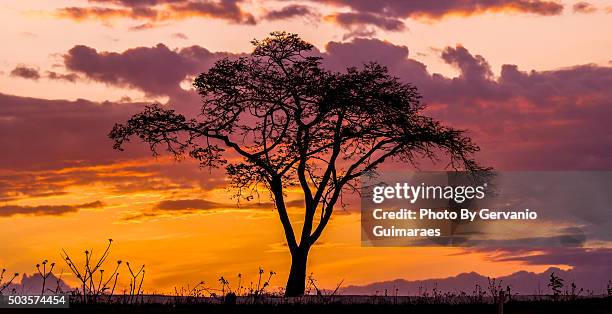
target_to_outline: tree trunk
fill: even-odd
[[[306,277],[306,269],[308,253],[309,249],[298,248],[295,253],[292,253],[292,262],[289,275],[287,282],[285,294],[286,297],[292,297],[299,296],[303,295],[305,291]]]

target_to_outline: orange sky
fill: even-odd
[[[67,167],[0,166],[0,183],[8,191],[0,201],[0,206],[36,207],[74,205],[74,210],[58,215],[28,214],[0,214],[0,267],[12,272],[33,273],[35,264],[44,259],[57,262],[67,281],[75,282],[58,256],[61,248],[76,255],[88,248],[100,253],[109,237],[115,240],[110,257],[147,265],[146,291],[171,291],[176,286],[185,286],[203,280],[214,287],[222,274],[232,282],[238,272],[255,281],[258,267],[278,272],[271,285],[284,286],[290,260],[280,224],[271,206],[236,206],[221,174],[208,172],[189,162],[176,163],[164,157],[156,158],[113,153],[113,163],[72,159]],[[168,97],[147,95],[143,90],[84,79],[73,82],[47,79],[25,79],[9,74],[17,65],[25,65],[41,72],[54,71],[65,73],[62,56],[75,45],[86,45],[100,51],[121,52],[134,47],[151,47],[161,42],[172,49],[198,45],[214,52],[249,52],[249,40],[279,29],[297,33],[323,50],[329,41],[349,41],[342,38],[352,31],[325,19],[299,18],[272,21],[262,20],[255,25],[241,24],[218,18],[203,16],[165,20],[151,29],[131,30],[133,26],[148,22],[129,18],[74,20],[60,16],[57,11],[66,7],[87,7],[89,1],[57,1],[5,1],[0,4],[0,36],[0,93],[34,98],[75,100],[81,98],[97,102],[116,101],[126,96],[135,102],[167,101]],[[495,76],[499,76],[502,64],[513,63],[523,70],[552,70],[581,64],[610,65],[612,47],[610,1],[590,1],[598,10],[592,13],[572,12],[572,2],[566,0],[562,13],[548,16],[495,10],[468,16],[451,14],[440,19],[401,18],[407,27],[401,32],[375,28],[370,36],[390,43],[409,47],[411,58],[426,64],[429,72],[455,78],[460,72],[439,57],[439,52],[445,47],[460,44],[486,57]],[[311,253],[308,267],[323,287],[332,287],[342,280],[346,286],[400,278],[417,279],[444,277],[470,271],[492,276],[504,275],[519,270],[542,271],[550,265],[526,265],[516,262],[490,261],[484,253],[460,254],[463,250],[447,248],[383,248],[361,247],[358,208],[353,205],[345,212],[338,212]],[[163,200],[201,199],[222,204],[209,211],[155,211]],[[244,10],[259,15],[282,6],[280,1],[245,1]],[[323,15],[352,10],[344,6],[312,4]],[[300,208],[292,207],[290,216],[298,227],[301,217]],[[100,141],[96,148],[111,150],[110,141]],[[98,201],[103,205],[79,209],[78,205]],[[30,184],[41,193],[24,193]],[[289,197],[299,199],[294,190]]]

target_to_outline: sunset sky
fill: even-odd
[[[35,264],[45,259],[57,262],[69,284],[75,282],[58,255],[62,248],[81,258],[86,247],[100,253],[109,238],[115,239],[111,258],[147,265],[146,291],[167,291],[203,280],[215,286],[220,275],[232,281],[240,273],[255,281],[258,267],[278,272],[271,285],[284,286],[291,260],[276,213],[267,198],[237,206],[222,171],[201,170],[191,161],[177,162],[164,155],[154,159],[145,146],[134,141],[124,152],[114,151],[107,135],[115,123],[122,122],[154,101],[188,111],[197,109],[200,101],[190,85],[194,76],[207,70],[216,60],[251,52],[250,40],[263,38],[272,31],[281,30],[297,33],[321,51],[326,68],[337,70],[375,60],[389,67],[390,73],[418,87],[428,105],[426,113],[454,127],[465,128],[482,149],[477,157],[485,164],[501,170],[612,170],[612,1],[478,0],[451,1],[337,0],[276,1],[256,0],[79,0],[35,1],[1,1],[0,6],[0,247],[0,267],[12,272],[33,273]],[[359,202],[352,202],[344,211],[339,209],[310,255],[308,267],[323,287],[333,287],[339,282],[356,285],[399,278],[416,279],[445,277],[472,271],[491,276],[505,275],[519,270],[542,271],[550,266],[598,268],[612,259],[610,248],[577,250],[570,258],[560,250],[523,251],[471,250],[444,248],[376,248],[360,246]],[[293,221],[299,226],[302,212],[298,202],[290,210]],[[299,200],[300,194],[293,190],[290,200]]]

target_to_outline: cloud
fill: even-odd
[[[378,14],[385,17],[425,19],[440,19],[449,16],[466,16],[491,12],[509,12],[528,13],[540,15],[558,15],[562,13],[563,9],[563,5],[554,1],[530,0],[478,0],[456,1],[451,0],[433,1],[405,1],[383,0],[378,1],[360,0],[318,0],[318,2],[339,6],[348,7],[354,12],[361,13],[369,13]]]
[[[605,266],[610,267],[612,264],[612,248],[566,248],[551,248],[536,250],[494,250],[489,252],[489,259],[493,261],[504,262],[521,262],[530,265],[566,265],[576,267],[594,267]],[[487,252],[485,249],[483,252]]]
[[[145,144],[135,142],[124,152],[119,152],[112,149],[112,141],[106,136],[115,123],[125,121],[133,114],[141,110],[145,103],[134,103],[92,102],[84,100],[69,101],[65,100],[48,100],[0,94],[0,145],[3,149],[0,161],[0,203],[34,197],[43,197],[63,195],[72,187],[77,186],[91,187],[92,184],[101,183],[110,193],[129,193],[147,191],[169,191],[191,189],[209,190],[225,184],[223,170],[214,170],[210,173],[197,170],[197,164],[187,161],[178,163],[165,158],[153,159]]]
[[[485,57],[471,52],[463,46],[447,47],[441,50],[440,58],[458,70],[458,77],[448,77],[430,72],[424,64],[412,58],[408,47],[374,39],[357,38],[347,42],[329,42],[323,54],[325,67],[338,71],[370,61],[378,61],[389,68],[391,74],[416,85],[429,106],[426,113],[456,127],[465,128],[482,149],[478,157],[484,163],[501,170],[612,170],[612,141],[609,137],[608,116],[612,115],[611,99],[612,67],[587,64],[547,71],[525,71],[512,64],[503,65],[499,76],[495,76]],[[59,195],[66,192],[66,184],[86,184],[90,182],[106,182],[118,190],[135,191],[154,189],[208,188],[224,185],[222,170],[208,176],[193,170],[195,166],[189,163],[162,163],[137,167],[124,164],[125,160],[151,160],[146,145],[135,142],[124,152],[113,151],[106,135],[115,123],[124,121],[132,114],[141,110],[143,104],[35,99],[0,94],[0,135],[0,146],[4,149],[0,164],[0,199],[9,200],[32,196]],[[172,50],[162,44],[152,47],[138,47],[120,52],[101,52],[86,46],[75,46],[64,57],[69,73],[113,85],[130,87],[142,90],[151,95],[169,95],[171,104],[186,105],[196,112],[200,107],[199,96],[180,88],[180,83],[207,69],[218,59],[234,55],[227,53],[213,53],[198,45]],[[108,165],[118,163],[117,168],[92,168],[97,165]],[[57,172],[70,167],[70,172]]]
[[[81,99],[75,101],[59,100],[49,100],[0,94],[0,135],[0,145],[3,149],[0,161],[0,169],[21,171],[47,169],[59,169],[75,165],[86,166],[94,164],[109,163],[122,158],[129,158],[149,156],[145,149],[136,148],[124,155],[111,149],[112,143],[106,136],[116,122],[124,120],[141,109],[144,104],[118,104],[110,102],[97,103]]]
[[[429,72],[424,64],[411,58],[409,48],[378,40],[358,38],[348,42],[331,42],[326,45],[325,66],[336,71],[376,59],[390,68],[391,73],[417,86],[430,106],[428,112],[452,125],[468,129],[482,149],[480,159],[500,169],[542,170],[547,169],[610,169],[612,144],[607,137],[606,118],[610,113],[609,100],[612,96],[606,87],[612,85],[612,68],[603,66],[583,65],[556,70],[526,72],[511,64],[503,65],[500,77],[494,77],[490,66],[485,57],[474,54],[462,46],[444,48],[440,56],[446,62],[459,70],[459,77],[451,78]],[[91,163],[109,162],[115,158],[131,158],[137,155],[148,156],[145,146],[135,144],[140,150],[130,149],[126,152],[119,154],[109,149],[111,143],[105,136],[114,123],[125,120],[130,114],[139,110],[138,105],[104,103],[100,104],[80,100],[75,102],[40,100],[1,95],[3,106],[0,110],[0,128],[12,136],[1,138],[8,153],[3,156],[3,166],[12,168],[29,167],[43,163],[65,165],[78,160]],[[120,86],[128,86],[142,90],[151,95],[192,95],[178,86],[182,81],[207,69],[217,59],[231,54],[213,53],[200,46],[195,46],[172,50],[162,44],[152,47],[139,47],[120,52],[99,52],[87,46],[75,46],[65,56],[66,67],[90,79]],[[196,95],[190,105],[196,110],[199,105]],[[38,151],[45,151],[47,156],[42,156]],[[49,138],[56,140],[31,140]]]
[[[86,21],[92,19],[106,20],[116,18],[128,18],[137,19],[146,18],[153,19],[157,17],[157,12],[145,11],[140,11],[128,9],[122,9],[98,7],[66,7],[58,10],[56,13],[58,17],[69,18],[78,21]]]
[[[229,210],[274,209],[274,205],[268,202],[262,203],[258,202],[248,203],[236,203],[230,204],[211,201],[204,199],[172,199],[168,200],[164,200],[156,204],[149,210],[125,216],[122,221],[135,222],[163,217],[175,217],[196,214],[210,211]]]
[[[64,56],[64,64],[68,70],[79,73],[92,80],[118,86],[135,88],[143,91],[147,94],[154,96],[183,94],[184,90],[178,85],[190,75],[194,75],[204,71],[208,68],[217,60],[228,55],[224,53],[213,53],[206,49],[199,46],[194,46],[173,50],[162,44],[152,47],[140,47],[129,49],[121,53],[113,52],[99,52],[95,49],[87,46],[80,45],[72,47]]]
[[[173,33],[172,36],[174,38],[187,40],[188,38],[188,36],[186,34],[178,32],[179,33]]]
[[[18,65],[10,72],[10,76],[19,77],[36,81],[43,77],[40,72],[37,68],[23,65]],[[74,83],[79,78],[77,74],[73,73],[64,74],[51,71],[46,71],[44,77],[50,80],[66,81]]]
[[[20,32],[19,35],[25,38],[37,38],[38,36],[37,34],[30,32]]]
[[[41,76],[39,72],[36,68],[23,65],[17,65],[10,73],[10,75],[16,77],[33,80],[38,80]]]
[[[237,203],[223,203],[211,201],[203,199],[172,199],[160,201],[149,210],[125,216],[122,220],[125,221],[135,222],[163,217],[173,217],[189,215],[207,212],[212,212],[238,210],[246,211],[251,210],[271,210],[275,209],[275,205],[271,202],[249,201]],[[290,209],[303,209],[304,203],[302,199],[291,200],[286,202],[286,207]]]
[[[592,13],[596,11],[597,11],[597,9],[593,4],[586,2],[577,2],[579,3],[575,3],[572,8],[574,13]]]
[[[80,22],[84,21],[97,20],[107,23],[116,19],[126,19],[141,22],[130,29],[141,30],[161,26],[166,22],[191,18],[205,18],[220,19],[233,23],[245,25],[255,25],[261,21],[272,21],[300,17],[319,20],[322,16],[315,10],[316,5],[325,5],[334,11],[323,18],[328,21],[332,21],[345,28],[350,28],[351,33],[366,33],[363,27],[370,26],[392,31],[402,31],[406,29],[402,19],[406,18],[433,21],[450,16],[469,16],[478,14],[502,12],[523,13],[548,16],[561,14],[564,8],[563,4],[556,1],[536,0],[478,0],[456,1],[451,0],[433,1],[406,1],[384,0],[374,2],[369,0],[312,0],[295,4],[290,4],[280,8],[266,9],[266,1],[224,0],[140,0],[134,1],[112,0],[92,0],[90,6],[74,6],[61,8],[55,11],[56,16]],[[256,16],[242,7],[246,3],[263,8],[262,13]],[[304,3],[314,4],[312,7]],[[347,38],[355,35],[348,34]]]
[[[350,29],[357,27],[361,27],[369,25],[372,25],[388,31],[403,31],[407,29],[403,21],[395,18],[389,18],[382,15],[370,13],[364,13],[344,12],[342,13],[336,13],[326,16],[325,19],[335,23],[345,28]]]
[[[236,209],[246,210],[249,209],[271,209],[275,208],[273,203],[269,202],[250,201],[237,203],[223,203],[215,202],[204,199],[173,199],[169,200],[165,200],[158,203],[153,207],[153,211],[166,211],[170,212],[191,211],[204,211],[213,210]],[[297,201],[290,201],[285,205],[288,207],[298,207],[303,205],[303,201],[299,200]]]
[[[155,206],[155,210],[173,211],[190,210],[207,210],[219,208],[223,205],[218,203],[202,199],[183,199],[181,200],[168,200],[162,201]]]
[[[606,116],[612,115],[612,93],[606,86],[612,85],[612,67],[588,64],[547,71],[521,71],[516,65],[508,64],[502,66],[501,75],[494,78],[489,64],[484,57],[472,53],[462,46],[444,48],[441,54],[442,59],[459,70],[459,76],[452,78],[429,72],[424,64],[409,57],[409,48],[374,39],[361,39],[343,43],[331,42],[327,44],[326,66],[335,70],[368,61],[377,60],[388,67],[392,74],[417,86],[429,105],[427,113],[456,127],[468,129],[469,133],[482,148],[479,159],[500,170],[607,170],[612,169],[612,140],[608,136]]]
[[[463,46],[447,47],[441,50],[440,58],[459,71],[459,77],[449,77],[429,72],[425,64],[411,58],[409,48],[374,39],[357,38],[347,42],[330,42],[325,46],[324,66],[337,71],[369,61],[378,61],[387,66],[392,74],[417,86],[429,105],[427,113],[441,119],[454,126],[470,130],[470,134],[482,148],[479,158],[500,169],[543,170],[565,169],[582,170],[612,169],[612,141],[607,137],[606,116],[612,113],[609,104],[612,95],[607,87],[612,85],[612,68],[608,66],[582,65],[547,71],[524,71],[511,64],[504,64],[497,78],[485,57],[471,52]],[[173,104],[186,104],[196,112],[199,105],[198,96],[179,87],[180,83],[207,69],[217,60],[226,56],[233,57],[230,53],[212,53],[200,45],[171,50],[163,44],[152,47],[138,47],[119,52],[101,52],[86,46],[74,46],[64,57],[66,68],[87,78],[113,85],[136,88],[150,95],[169,95]],[[97,141],[108,141],[104,136],[115,122],[124,120],[126,116],[118,115],[117,106],[86,104],[81,106],[84,113],[104,106],[116,114],[112,118],[101,114],[102,119],[85,125],[106,125],[99,132]],[[94,148],[102,156],[110,156],[109,152]],[[66,115],[75,115],[79,112],[67,109]],[[24,129],[24,134],[30,133],[37,128]],[[19,163],[22,158],[15,156],[15,162]],[[46,110],[61,106],[46,106]],[[84,115],[78,119],[87,119],[90,115]],[[69,103],[66,108],[78,105]],[[71,120],[68,125],[81,120]],[[77,153],[76,149],[66,148]]]
[[[12,205],[8,205],[0,206],[0,217],[10,217],[16,215],[30,215],[34,216],[59,215],[76,212],[81,209],[90,208],[100,208],[104,206],[103,202],[97,201],[89,203],[74,205],[46,205],[30,206]]]
[[[46,73],[46,77],[51,80],[66,81],[74,83],[75,82],[79,79],[78,75],[74,73],[65,74],[59,73],[52,71],[47,71]]]
[[[94,0],[98,5],[87,7],[67,7],[59,9],[55,14],[60,17],[72,19],[76,21],[82,21],[94,19],[106,21],[113,19],[117,19],[124,18],[149,22],[143,25],[155,26],[158,22],[183,19],[195,17],[222,19],[233,23],[254,25],[256,21],[253,15],[243,11],[240,5],[241,0],[220,0],[216,1],[210,0],[199,1],[193,0],[158,0],[136,1],[98,0]]]
[[[264,16],[264,19],[273,21],[276,20],[283,20],[292,18],[297,17],[303,17],[312,18],[320,16],[314,9],[308,6],[300,5],[289,5],[280,9],[268,11]]]

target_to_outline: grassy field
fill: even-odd
[[[133,304],[113,303],[102,303],[92,304],[74,303],[67,309],[47,309],[43,311],[51,311],[66,313],[128,313],[132,314],[141,313],[264,313],[268,314],[283,313],[364,313],[372,314],[379,313],[391,314],[396,313],[499,313],[499,305],[485,302],[477,303],[454,302],[450,300],[418,299],[411,303],[394,303],[392,298],[378,297],[348,298],[340,296],[335,298],[316,301],[297,298],[293,299],[276,298],[275,300],[263,300],[252,303],[225,304],[219,301],[213,302],[209,299],[168,299],[161,303],[146,302]],[[510,301],[503,304],[503,313],[531,314],[540,313],[580,313],[607,314],[612,313],[612,298],[583,298],[572,300],[555,301],[550,300]],[[37,313],[43,310],[39,309],[19,309],[19,313]],[[16,310],[0,309],[0,313],[9,312]]]
[[[323,304],[240,304],[234,305],[203,303],[177,304],[140,304],[136,305],[120,304],[74,304],[68,309],[56,309],[52,311],[66,313],[196,313],[315,313],[384,313],[388,314],[397,313],[498,313],[498,305],[492,304],[429,304],[425,303],[413,304],[345,304],[332,302]],[[504,304],[504,313],[584,313],[605,314],[612,313],[612,300],[608,298],[585,298],[571,301],[512,301]],[[41,309],[20,309],[19,313],[39,313]]]

